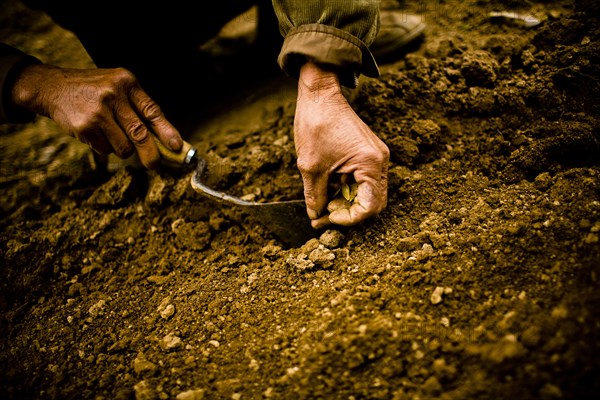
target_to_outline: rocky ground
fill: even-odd
[[[592,399],[599,395],[600,157],[598,3],[593,1],[406,2],[404,10],[422,15],[428,25],[424,42],[401,59],[383,66],[380,79],[365,79],[350,96],[356,111],[391,148],[389,207],[380,215],[362,226],[320,232],[303,246],[287,247],[238,209],[216,205],[193,191],[189,185],[190,170],[167,166],[150,173],[132,163],[111,161],[108,176],[100,174],[89,150],[42,117],[30,124],[1,126],[0,343],[0,396],[5,399],[396,399]],[[302,197],[302,186],[295,164],[292,131],[294,104],[286,94],[290,86],[285,78],[277,96],[252,97],[247,124],[228,125],[225,111],[207,126],[187,136],[214,169],[208,184],[248,198],[277,200]],[[51,63],[76,67],[91,66],[77,41],[41,14],[30,12],[9,2],[2,6],[1,38]],[[508,17],[532,16],[540,20],[490,17],[490,11],[509,11]]]

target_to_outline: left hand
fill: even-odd
[[[307,212],[313,227],[318,229],[331,224],[348,226],[357,224],[381,212],[387,204],[387,176],[389,157],[389,149],[356,114],[343,96],[337,75],[321,68],[316,64],[308,62],[301,69],[300,74],[298,98],[294,126],[294,137],[297,154],[297,163],[303,179]],[[358,184],[357,196],[350,208],[337,209],[328,214],[327,205],[333,199],[328,199],[328,188],[330,177],[334,173],[351,175]]]

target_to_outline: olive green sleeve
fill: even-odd
[[[279,25],[284,41],[278,60],[280,66],[284,72],[293,77],[298,78],[300,67],[308,60],[334,68],[345,86],[354,87],[360,74],[376,78],[379,74],[379,69],[368,47],[374,41],[379,29],[379,0],[273,0],[274,9],[279,21]]]

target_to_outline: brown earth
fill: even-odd
[[[41,118],[32,124],[1,126],[0,345],[0,397],[4,399],[314,399],[587,399],[599,395],[600,157],[598,3],[593,1],[498,1],[407,3],[406,12],[420,13],[428,24],[425,41],[399,61],[383,65],[380,79],[365,79],[350,96],[355,109],[391,148],[390,201],[385,212],[362,226],[330,231],[298,248],[283,248],[268,231],[236,210],[207,202],[189,188],[189,171],[167,166],[150,174],[130,162],[111,161],[108,176],[99,175],[89,149],[62,133],[51,121]],[[279,76],[246,96],[245,92],[187,136],[214,167],[210,184],[236,194],[265,199],[297,198],[303,192],[292,145],[293,81]],[[76,40],[45,17],[10,3],[2,5],[1,38],[52,63],[76,68],[91,65]],[[530,29],[520,20],[489,17],[488,12],[505,10],[516,16],[533,15],[543,23]]]

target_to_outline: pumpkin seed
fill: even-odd
[[[343,183],[341,187],[341,191],[343,196],[347,201],[352,202],[356,198],[358,189],[358,185],[357,183],[353,183],[349,185],[344,183]]]

